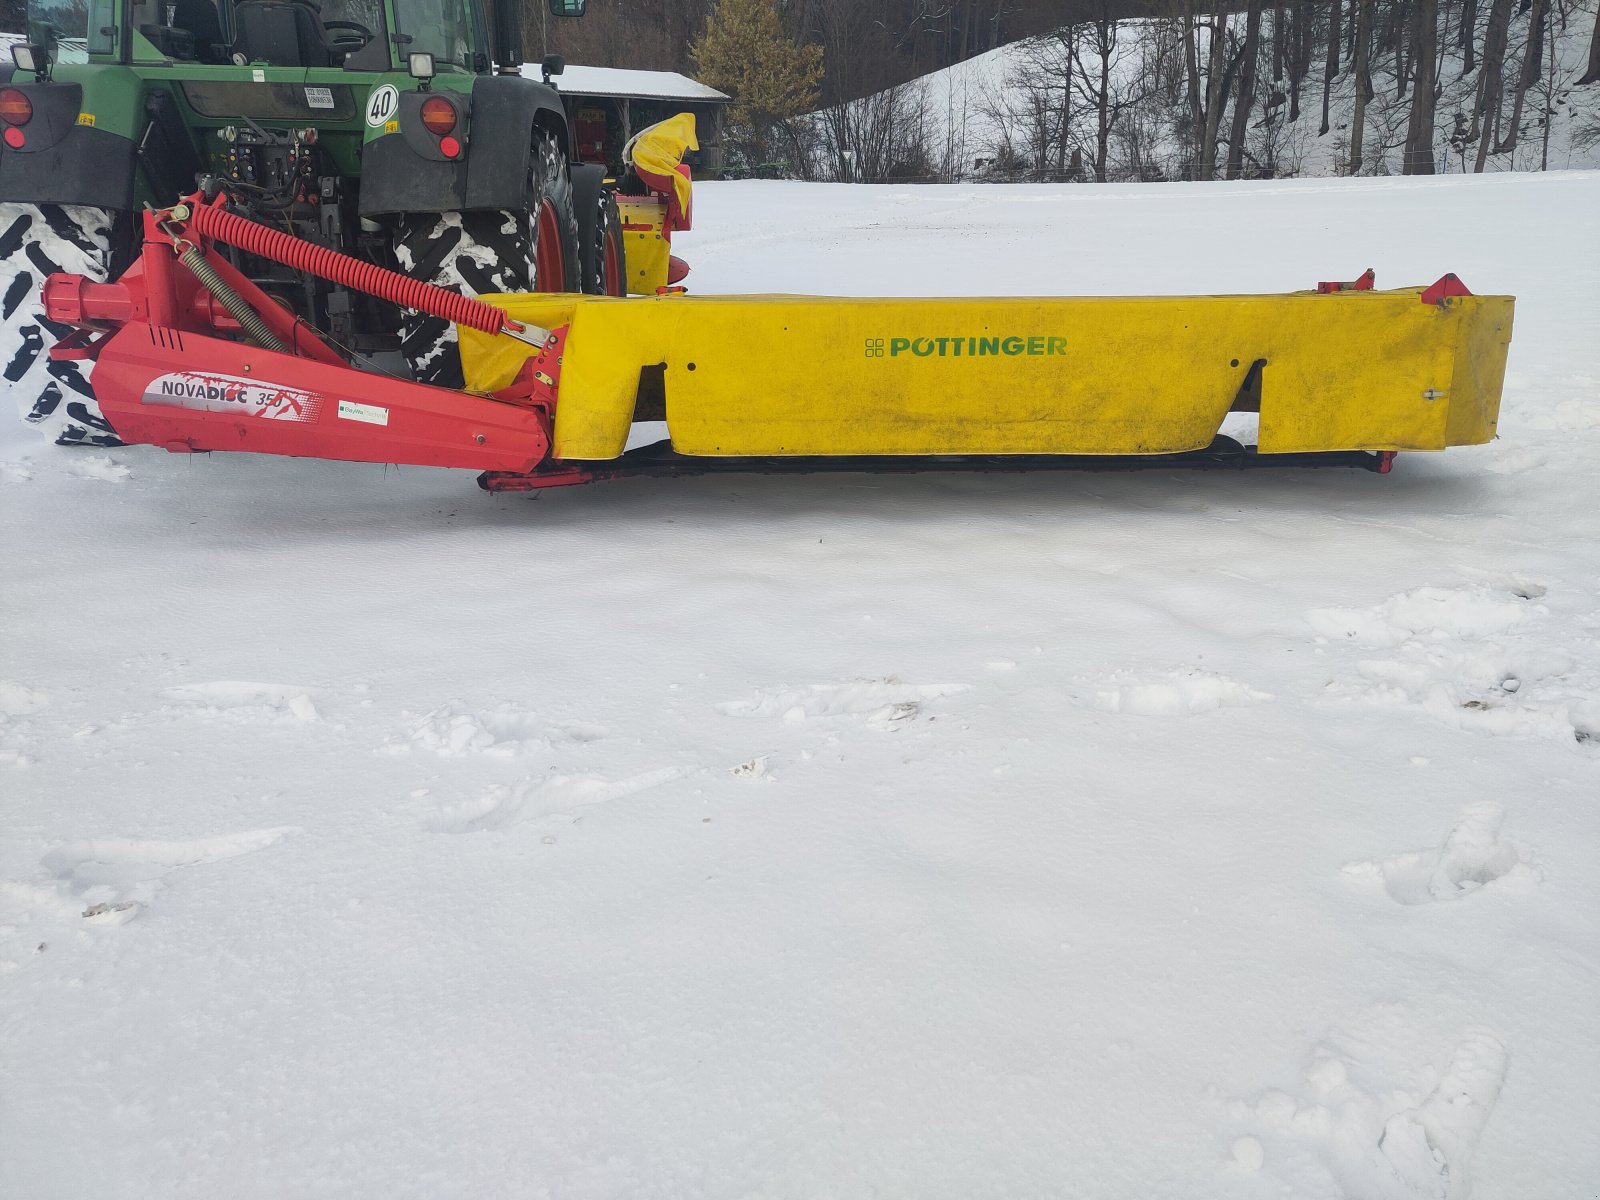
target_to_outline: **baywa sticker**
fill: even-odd
[[[387,426],[389,422],[389,409],[381,406],[364,404],[359,402],[340,400],[337,407],[337,415],[342,419],[357,421],[371,424]]]
[[[223,413],[265,420],[313,422],[323,402],[320,396],[295,388],[223,375],[195,372],[173,372],[156,377],[146,386],[142,399],[145,405],[177,407],[206,412]]]
[[[1063,337],[1033,335],[1029,336],[881,337],[865,338],[865,356],[869,358],[926,357],[972,357],[1063,356],[1067,354],[1067,339]]]
[[[396,113],[398,106],[398,92],[394,86],[385,84],[375,89],[371,94],[367,104],[365,118],[368,125],[372,127],[381,127]]]

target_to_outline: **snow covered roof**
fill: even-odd
[[[569,64],[555,82],[562,92],[573,95],[610,96],[645,99],[709,102],[727,102],[732,98],[715,89],[675,72],[653,71],[598,67]],[[539,64],[522,65],[522,74],[538,79],[540,73]]]

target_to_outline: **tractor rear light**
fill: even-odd
[[[14,149],[21,149],[26,143],[26,139],[22,129],[13,126],[9,126],[4,129],[3,139],[6,145]]]
[[[454,136],[445,136],[440,143],[440,151],[447,157],[453,159],[459,157],[461,150],[461,143]]]
[[[424,101],[420,108],[420,116],[423,124],[431,133],[441,138],[451,133],[456,128],[458,117],[455,107],[446,98],[435,96]]]
[[[16,88],[0,88],[0,119],[10,126],[19,127],[27,124],[32,118],[34,114],[33,106],[27,95]]]

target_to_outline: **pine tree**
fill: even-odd
[[[702,37],[690,48],[702,81],[733,96],[725,138],[752,163],[765,162],[774,126],[816,107],[822,74],[821,47],[796,45],[782,26],[774,0],[720,0]]]

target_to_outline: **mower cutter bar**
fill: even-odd
[[[1391,451],[1333,451],[1292,454],[1264,453],[1222,435],[1206,448],[1190,452],[1156,455],[870,456],[746,457],[713,458],[679,454],[665,441],[639,447],[611,461],[553,463],[534,475],[487,471],[478,476],[479,487],[488,492],[525,492],[553,487],[634,478],[683,478],[719,475],[804,475],[841,473],[914,474],[949,472],[1003,474],[1049,471],[1080,472],[1116,472],[1162,469],[1197,470],[1244,470],[1258,468],[1316,468],[1341,467],[1388,475],[1396,454]]]

